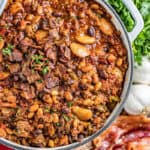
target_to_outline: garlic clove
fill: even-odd
[[[124,107],[125,111],[129,114],[136,115],[142,112],[143,107],[142,104],[138,103],[132,93],[130,93],[128,98],[126,102]]]
[[[145,57],[144,59],[143,57],[143,60],[142,65],[138,66],[136,66],[134,72],[133,81],[136,83],[141,83],[150,84],[150,63],[149,59]]]
[[[150,106],[150,86],[146,85],[138,84],[140,85],[133,85],[132,90],[131,88],[131,93],[130,93],[124,108],[125,108],[126,112],[130,114],[136,115],[141,113],[146,106]]]
[[[146,106],[150,105],[150,86],[141,84],[137,85],[134,85],[133,88],[133,93],[138,101],[144,106]]]

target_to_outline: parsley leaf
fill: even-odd
[[[41,64],[42,62],[43,56],[41,55],[36,54],[32,56],[32,61],[33,59],[36,64]]]
[[[4,39],[2,38],[4,37],[0,36],[0,41]]]
[[[146,57],[150,58],[150,0],[134,0],[134,1],[136,5],[140,11],[143,17],[144,21],[144,28],[142,32],[141,32],[137,38],[133,43],[133,48],[135,56],[135,61],[139,64],[143,63],[142,62],[143,55],[144,56],[148,56]]]
[[[150,0],[133,0],[133,1],[141,13],[143,17],[144,21],[144,28],[142,32],[141,32],[137,38],[133,43],[132,45],[134,53],[135,60],[139,66],[142,62],[143,55],[144,56],[146,56],[150,58]],[[116,11],[120,16],[124,23],[126,27],[128,32],[132,31],[133,27],[134,27],[135,23],[130,13],[127,8],[126,8],[122,2],[122,0],[108,0],[109,3],[113,6]]]
[[[67,115],[63,115],[63,117],[65,121],[69,121],[70,119]]]
[[[47,74],[49,72],[49,68],[50,67],[47,66],[43,67],[42,72],[43,75]]]
[[[67,105],[69,107],[71,107],[73,103],[74,102],[68,102]]]
[[[133,27],[134,27],[135,23],[130,13],[123,3],[122,4],[122,0],[108,0],[108,1],[114,8],[121,18],[124,23],[126,27],[128,32],[132,31]]]
[[[13,45],[9,44],[8,45],[6,48],[2,49],[3,56],[4,55],[11,55],[12,51],[14,47]]]
[[[61,126],[61,123],[59,122],[55,124],[57,125],[55,126]]]

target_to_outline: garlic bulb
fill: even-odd
[[[134,84],[131,89],[129,96],[127,100],[124,109],[125,107],[126,112],[132,115],[136,115],[141,113],[145,108],[150,106],[150,60],[145,57],[144,59],[143,57],[143,62],[141,66],[136,66],[134,71],[134,75],[133,79],[134,83],[138,83],[139,84]]]
[[[135,66],[134,74],[133,79],[134,82],[137,83],[141,83],[150,84],[150,60],[145,57],[144,59],[143,57],[143,61],[141,66]]]
[[[146,106],[150,106],[150,86],[142,84],[138,84],[140,85],[133,85],[130,93],[124,108],[125,108],[126,112],[128,112],[130,114],[136,115],[141,113],[144,109]]]

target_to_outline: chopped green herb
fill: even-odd
[[[57,112],[57,110],[56,109],[52,109],[51,107],[50,112],[51,114]]]
[[[49,113],[50,112],[50,108],[46,107],[44,110],[44,111]]]
[[[73,103],[74,102],[68,102],[67,105],[69,107],[71,107]]]
[[[2,49],[3,55],[10,55],[12,51],[12,49],[15,47],[13,45],[9,44],[6,48]]]
[[[36,64],[41,64],[42,62],[43,56],[41,55],[36,55],[38,54],[34,55],[33,54],[32,58]]]
[[[0,35],[0,41],[3,39],[2,35],[1,37]]]
[[[101,15],[99,13],[95,13],[97,17],[101,18]]]
[[[45,63],[49,63],[49,60],[45,60]]]
[[[59,122],[55,124],[57,125],[55,126],[61,126],[61,123]]]
[[[7,24],[3,27],[5,27],[5,29],[9,29],[9,25]]]
[[[69,121],[70,119],[67,115],[63,115],[63,117],[65,121]]]
[[[43,75],[47,74],[49,71],[49,67],[47,66],[45,67],[43,67],[42,72]]]
[[[32,70],[31,70],[34,75],[35,72],[34,67]]]
[[[42,83],[43,81],[42,80],[38,80],[37,82]]]

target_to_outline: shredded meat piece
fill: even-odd
[[[16,49],[12,52],[11,57],[11,61],[21,62],[23,58],[23,54],[18,50]]]
[[[19,64],[11,64],[10,66],[9,64],[9,69],[11,73],[17,73],[20,69],[21,68]]]
[[[59,79],[57,78],[49,78],[47,79],[46,80],[46,87],[49,89],[54,87],[58,85],[59,83]]]
[[[27,79],[30,84],[32,83],[36,83],[34,82],[40,79],[40,77],[38,73],[33,73],[35,74],[29,74],[29,76],[27,76]]]

